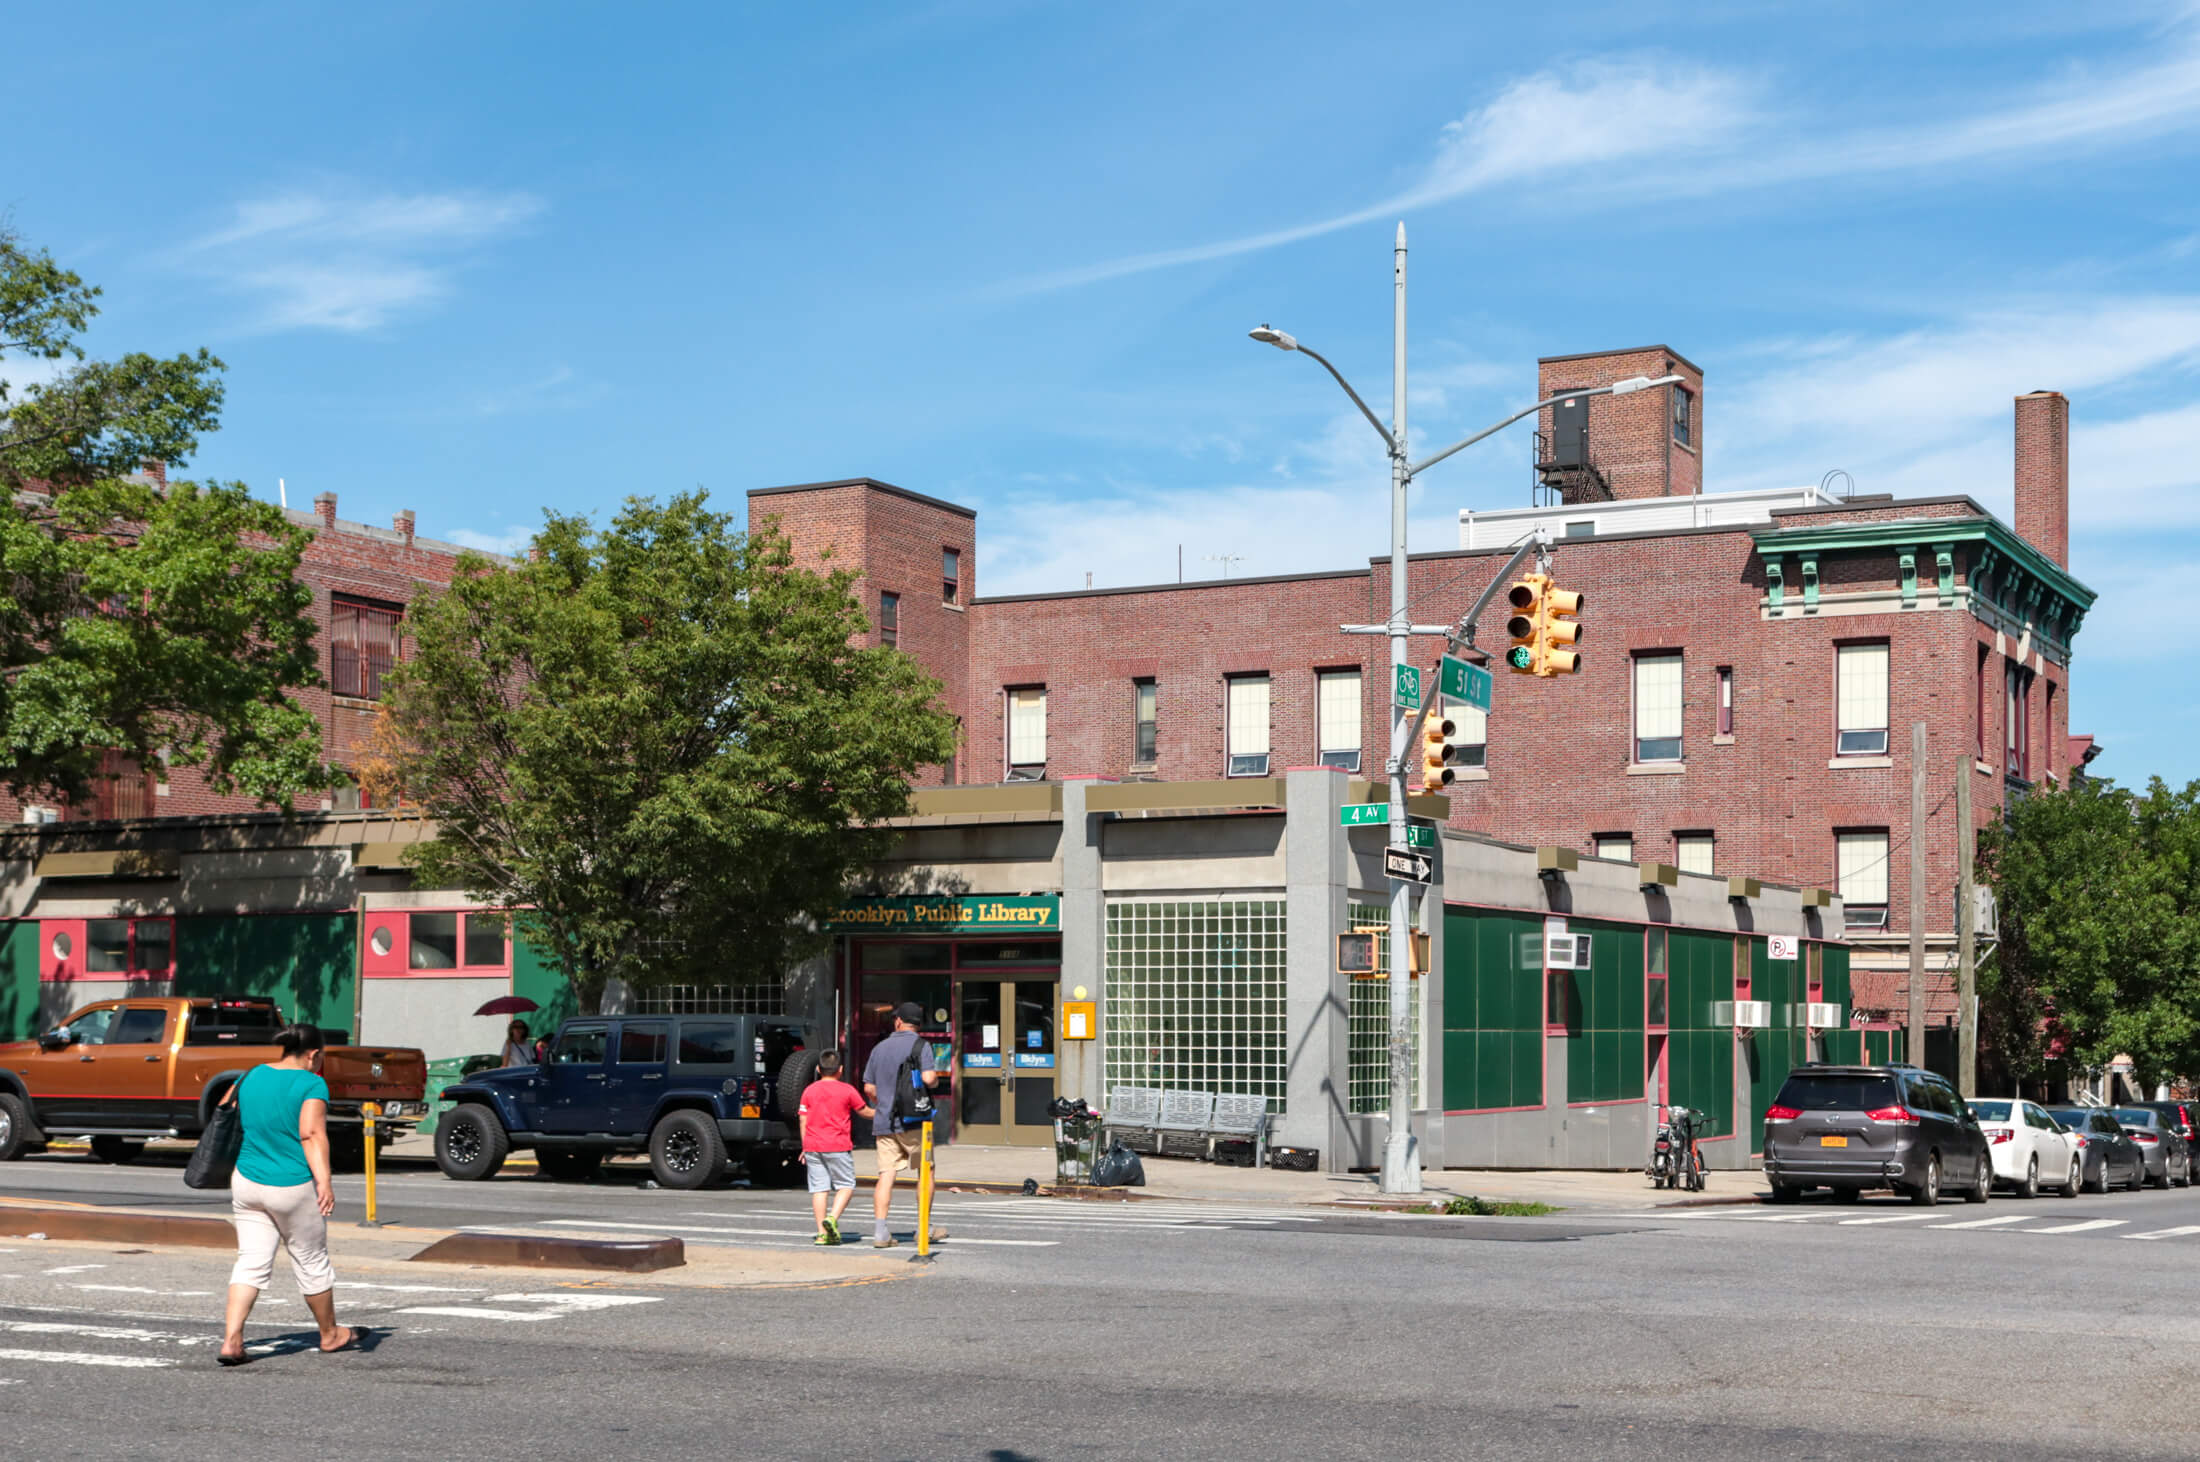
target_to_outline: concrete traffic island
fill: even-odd
[[[584,1270],[601,1269],[642,1274],[686,1265],[684,1242],[676,1237],[605,1240],[531,1234],[464,1231],[448,1235],[411,1256],[410,1262]]]

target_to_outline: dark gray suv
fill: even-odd
[[[1764,1166],[1774,1202],[1789,1202],[1816,1186],[1830,1187],[1838,1199],[1851,1202],[1865,1188],[1891,1187],[1920,1204],[1937,1204],[1944,1185],[1961,1190],[1968,1202],[1985,1203],[1991,1193],[1992,1171],[1988,1140],[1965,1101],[1945,1078],[1914,1066],[1805,1066],[1793,1070],[1765,1117]]]

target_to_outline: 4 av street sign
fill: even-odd
[[[1449,655],[1441,657],[1439,668],[1439,690],[1444,697],[1464,702],[1476,709],[1486,712],[1491,709],[1492,677],[1486,669]]]
[[[1431,883],[1433,876],[1433,859],[1427,851],[1392,846],[1385,849],[1385,872],[1388,877],[1423,884]]]
[[[1389,816],[1388,803],[1371,802],[1358,804],[1345,804],[1339,808],[1340,825],[1346,827],[1387,823]]]

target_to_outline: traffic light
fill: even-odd
[[[1449,785],[1456,777],[1453,763],[1461,753],[1457,740],[1459,729],[1456,722],[1443,714],[1440,709],[1432,708],[1424,722],[1423,737],[1423,779],[1425,788],[1433,789]]]
[[[1505,659],[1513,672],[1545,677],[1579,672],[1581,656],[1569,647],[1579,642],[1580,626],[1576,618],[1585,603],[1582,593],[1557,589],[1547,575],[1531,574],[1513,586],[1508,597],[1513,612],[1507,623],[1507,632],[1514,642]]]

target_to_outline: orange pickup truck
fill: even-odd
[[[195,1138],[205,1128],[215,1105],[244,1071],[280,1058],[273,1039],[286,1020],[270,999],[225,998],[132,998],[89,1005],[34,1040],[0,1045],[0,1161],[41,1149],[48,1138],[89,1137],[94,1154],[107,1162],[127,1162],[138,1155],[147,1139]],[[339,1163],[363,1151],[362,1103],[374,1101],[393,1122],[377,1121],[377,1137],[388,1137],[425,1114],[426,1059],[418,1049],[333,1046],[325,1049],[322,1073],[330,1089],[329,1120],[333,1155]]]

